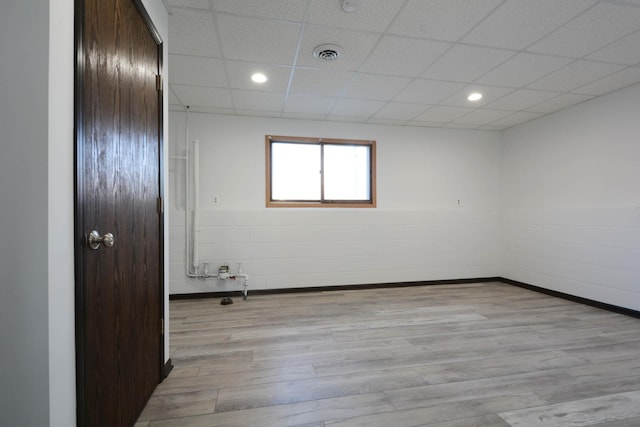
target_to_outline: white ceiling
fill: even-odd
[[[169,101],[171,109],[242,115],[473,129],[501,130],[640,82],[640,0],[360,0],[361,8],[352,14],[342,11],[341,0],[164,0],[169,10]],[[335,61],[318,60],[312,53],[315,46],[330,43],[343,47],[343,55]],[[270,79],[263,85],[254,84],[249,77],[258,70]],[[483,99],[475,104],[465,99],[472,90],[484,93]]]

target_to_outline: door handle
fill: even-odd
[[[93,230],[88,236],[88,246],[93,250],[97,250],[102,243],[105,247],[109,248],[113,247],[115,242],[115,238],[112,233],[107,233],[102,236],[101,237],[97,230]]]

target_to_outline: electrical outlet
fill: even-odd
[[[215,195],[214,195],[212,196],[211,197],[211,204],[214,206],[216,206],[220,204],[220,200],[219,196]]]

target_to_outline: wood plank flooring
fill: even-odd
[[[640,320],[500,283],[471,284],[254,296],[245,301],[235,297],[233,305],[221,306],[218,299],[170,301],[171,357],[176,368],[154,393],[135,427],[228,427],[269,426],[324,427],[422,426],[435,427],[640,426]]]

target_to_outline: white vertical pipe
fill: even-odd
[[[199,266],[199,234],[200,230],[199,211],[199,140],[194,140],[193,143],[193,220],[192,224],[193,230],[193,261],[192,259],[193,272],[197,274]]]
[[[189,106],[186,107],[185,132],[185,138],[184,142],[185,148],[185,174],[184,178],[185,184],[185,261],[186,259],[185,266],[187,276],[191,273],[191,263],[192,255],[191,236],[192,231],[191,222],[191,207],[190,184],[191,176],[190,171],[191,169],[189,151],[190,153],[189,123],[190,125],[189,116]]]

